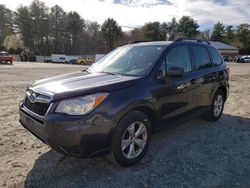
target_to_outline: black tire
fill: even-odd
[[[225,96],[222,90],[218,89],[214,95],[213,99],[208,112],[204,115],[205,119],[209,121],[215,121],[219,120],[222,114],[224,109],[225,97]],[[215,113],[215,109],[216,107],[215,103],[217,98],[218,100],[218,96],[221,96],[222,103],[221,108],[219,113]]]
[[[143,113],[139,111],[131,111],[131,112],[124,116],[119,123],[114,133],[112,141],[111,151],[111,155],[112,161],[119,165],[120,166],[130,166],[135,164],[139,162],[143,157],[146,153],[150,143],[151,131],[151,123],[148,117]],[[137,146],[134,139],[133,144],[135,149],[141,150],[142,151],[136,153],[139,155],[129,159],[124,154],[125,150],[126,149],[122,150],[122,141],[124,138],[127,133],[128,135],[128,128],[133,124],[135,128],[134,131],[134,135],[136,135],[136,133],[139,129],[139,128],[143,123],[144,137],[146,133],[147,134],[146,138],[141,139],[145,139],[144,146],[143,144],[143,149]],[[131,144],[127,146],[129,151]],[[137,127],[136,123],[139,123]],[[131,140],[133,139],[128,139]]]

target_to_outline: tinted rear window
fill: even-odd
[[[209,47],[210,48],[207,48],[209,52],[212,62],[214,65],[219,65],[223,62],[222,59],[217,50],[214,49]]]
[[[210,58],[207,51],[205,47],[201,46],[191,46],[193,56],[193,60],[195,64],[195,68],[196,70],[201,69],[207,68],[212,66],[211,61],[210,63]]]

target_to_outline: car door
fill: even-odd
[[[169,51],[161,60],[161,65],[158,71],[157,75],[156,88],[153,93],[158,105],[159,113],[161,118],[161,122],[164,124],[168,122],[176,120],[181,118],[190,113],[195,108],[194,103],[196,96],[196,86],[193,80],[197,77],[192,71],[192,65],[189,47],[186,45],[178,45],[172,47]],[[166,72],[172,67],[180,67],[184,69],[184,74],[180,77],[171,77],[165,76]]]
[[[202,110],[203,107],[208,107],[206,106],[210,105],[211,99],[211,95],[213,88],[214,80],[215,82],[217,72],[213,70],[213,65],[210,58],[208,51],[206,47],[201,45],[196,45],[192,44],[190,47],[191,49],[191,53],[192,61],[194,65],[194,73],[196,74],[196,78],[192,82],[197,85],[196,94],[197,98],[194,100],[195,104],[194,104],[198,109]]]

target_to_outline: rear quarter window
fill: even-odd
[[[213,64],[215,65],[219,65],[222,64],[223,61],[219,53],[216,49],[212,48],[208,47],[210,48],[207,48]]]

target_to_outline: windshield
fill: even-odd
[[[0,56],[5,56],[9,54],[6,52],[0,52]]]
[[[165,46],[154,46],[150,45],[152,46],[126,46],[120,47],[114,50],[102,58],[91,66],[88,70],[88,71],[93,73],[100,72],[108,73],[113,74],[117,74],[135,76],[139,76],[145,74],[150,68],[163,51],[165,48]]]

